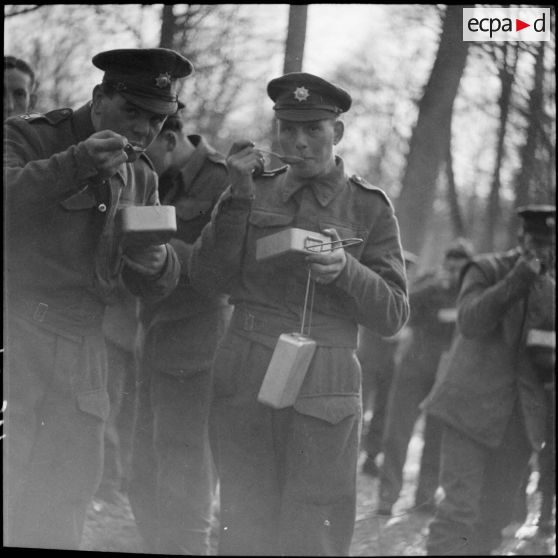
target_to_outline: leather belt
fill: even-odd
[[[232,329],[277,337],[283,333],[291,333],[299,331],[301,325],[296,321],[290,318],[268,313],[245,306],[236,304],[230,325]],[[318,345],[334,347],[351,347],[356,348],[357,342],[357,326],[351,322],[333,317],[318,315],[314,312],[312,325],[309,336],[316,341]]]
[[[101,329],[104,312],[104,305],[100,304],[94,305],[90,313],[72,313],[66,308],[61,308],[49,302],[27,299],[21,296],[12,296],[8,295],[7,305],[8,311],[30,321],[40,324],[50,325],[74,334],[83,335]]]

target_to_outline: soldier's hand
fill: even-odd
[[[232,196],[236,198],[252,199],[254,193],[253,175],[254,171],[263,169],[263,155],[255,149],[254,143],[248,140],[236,141],[231,147],[226,160],[231,181]]]
[[[347,259],[344,248],[340,245],[333,245],[333,250],[325,252],[314,253],[310,255],[306,256],[306,261],[309,265],[312,278],[317,282],[323,284],[328,284],[334,281],[345,267]],[[325,229],[321,232],[331,237],[332,241],[336,241],[340,240],[340,236],[336,230],[332,228],[330,229]]]
[[[160,245],[138,246],[131,246],[126,248],[124,252],[123,259],[128,266],[139,273],[146,275],[157,275],[162,269],[165,264],[167,256],[167,249],[165,244]]]
[[[522,253],[522,254],[518,260],[518,264],[522,263],[527,265],[532,271],[538,275],[543,272],[544,266],[542,258],[537,251],[529,248],[525,248]]]
[[[120,166],[129,159],[123,149],[128,142],[125,137],[110,130],[103,130],[93,134],[88,138],[82,142],[101,178],[108,178],[114,175]]]

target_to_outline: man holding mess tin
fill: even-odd
[[[176,81],[194,71],[189,60],[168,49],[120,49],[100,53],[93,57],[93,64],[105,72],[102,83],[93,88],[92,100],[74,112],[69,109],[12,117],[5,122],[4,166],[6,206],[7,368],[4,375],[6,407],[4,430],[4,529],[6,546],[73,549],[79,547],[86,509],[101,478],[104,422],[108,415],[106,353],[101,326],[105,306],[113,302],[118,286],[123,285],[133,294],[149,300],[166,296],[178,283],[179,266],[175,251],[167,244],[137,244],[125,249],[115,228],[117,212],[127,206],[159,205],[154,167],[142,152],[154,140],[167,116],[177,111]]]
[[[219,199],[213,214],[194,247],[191,263],[191,278],[196,289],[226,291],[235,307],[230,326],[216,353],[214,364],[214,399],[211,428],[220,482],[220,555],[348,555],[355,520],[357,463],[361,414],[361,372],[355,353],[358,323],[388,337],[403,327],[409,313],[404,265],[397,221],[391,204],[384,192],[355,175],[347,175],[341,158],[334,154],[334,147],[343,138],[344,126],[339,116],[350,109],[352,98],[344,89],[309,73],[291,73],[272,80],[267,87],[278,121],[279,142],[286,165],[274,171],[263,171],[263,153],[247,139],[232,145],[227,159],[230,186]],[[316,348],[293,404],[269,405],[260,390],[272,359],[283,367],[288,361],[277,355],[284,334],[300,331],[304,315],[311,326],[306,332]],[[306,240],[325,238],[327,242],[351,240],[351,247],[341,242],[323,245],[325,250],[261,255],[261,241],[274,234],[294,235],[298,230],[307,235]]]

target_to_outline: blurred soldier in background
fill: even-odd
[[[390,337],[382,337],[364,327],[359,326],[359,343],[357,353],[362,369],[362,384],[364,413],[371,407],[372,416],[367,426],[363,423],[365,430],[362,442],[366,457],[362,467],[362,473],[376,478],[380,473],[376,462],[377,456],[383,453],[382,440],[388,395],[396,364],[410,331],[406,324],[397,335]],[[408,285],[412,282],[412,277],[416,263],[416,256],[408,251],[403,251]]]
[[[546,437],[547,396],[545,385],[554,380],[555,346],[555,206],[528,206],[517,211],[522,219],[518,248],[508,252],[484,255],[477,258],[466,268],[458,301],[458,330],[450,352],[450,360],[445,375],[438,380],[426,405],[427,411],[444,422],[441,456],[440,481],[445,497],[439,504],[428,535],[427,552],[431,555],[489,555],[501,542],[502,528],[510,523],[514,512],[514,502],[528,466],[532,450],[540,450]]]
[[[355,353],[359,323],[385,337],[396,334],[408,318],[406,282],[398,225],[391,203],[383,192],[359,177],[345,174],[343,161],[332,151],[343,135],[345,125],[337,118],[349,109],[352,101],[348,92],[316,76],[305,73],[291,73],[270,81],[267,88],[277,117],[279,143],[290,166],[253,176],[263,166],[261,153],[250,140],[234,142],[227,159],[230,187],[219,201],[211,221],[195,245],[192,260],[192,282],[201,289],[221,289],[229,294],[235,307],[230,327],[217,352],[214,364],[215,394],[212,416],[220,484],[220,555],[348,555],[356,513],[356,480],[361,420],[361,370]],[[317,345],[294,405],[278,408],[258,402],[258,394],[280,334],[299,331],[306,297],[314,287],[311,337]],[[283,259],[256,260],[257,239],[294,227],[322,233],[333,239],[363,237],[363,243],[303,256],[298,265]]]
[[[151,551],[166,554],[205,555],[209,553],[209,539],[214,484],[213,463],[209,443],[208,422],[212,385],[211,364],[218,341],[224,332],[228,308],[223,296],[205,296],[193,288],[188,277],[189,259],[193,244],[210,218],[212,209],[228,182],[225,158],[217,152],[200,135],[186,135],[181,117],[175,114],[166,120],[160,133],[148,149],[148,154],[160,176],[159,193],[162,204],[176,206],[177,234],[170,242],[181,260],[181,275],[178,287],[168,298],[155,304],[144,304],[141,312],[144,342],[141,363],[141,382],[134,439],[133,472],[129,493],[131,505],[142,537]]]
[[[394,504],[398,500],[403,482],[403,472],[408,448],[417,419],[421,413],[419,405],[433,387],[441,356],[449,347],[454,333],[456,314],[455,304],[459,290],[460,273],[473,255],[473,249],[468,241],[459,239],[446,249],[442,264],[438,270],[418,277],[409,287],[410,319],[407,325],[411,330],[410,341],[399,365],[395,370],[388,397],[385,425],[382,440],[384,457],[380,471],[378,514],[390,515]],[[415,508],[422,511],[434,511],[433,497],[438,485],[438,467],[441,427],[431,418],[426,421],[423,432],[424,442],[418,484],[415,495]]]
[[[4,391],[7,402],[4,447],[4,543],[9,546],[67,549],[79,547],[86,510],[101,479],[104,429],[109,412],[106,351],[102,328],[103,311],[121,285],[142,298],[163,298],[178,284],[179,264],[173,248],[166,244],[143,244],[125,250],[115,232],[116,209],[134,205],[158,205],[157,176],[145,155],[131,158],[125,149],[129,141],[145,149],[158,133],[167,116],[177,111],[176,80],[192,73],[191,63],[171,49],[125,49],[98,53],[92,62],[105,72],[102,83],[94,88],[91,101],[77,110],[61,109],[44,114],[9,117],[5,123],[4,169],[6,196],[7,367],[4,374]]]
[[[23,60],[12,56],[4,55],[4,105],[3,120],[5,121],[8,117],[22,115],[27,113],[34,107],[36,100],[36,96],[35,92],[37,85],[34,71],[28,63]]]

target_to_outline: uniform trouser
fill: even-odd
[[[419,507],[423,505],[432,506],[435,504],[434,497],[439,484],[440,457],[443,426],[436,417],[426,415],[423,434],[423,439],[424,443],[420,463],[419,477],[415,494],[415,506]]]
[[[431,524],[427,544],[427,554],[432,555],[488,555],[500,545],[502,538],[502,529],[509,524],[513,516],[515,499],[528,465],[532,450],[524,429],[520,413],[517,408],[513,412],[501,444],[495,449],[489,449],[449,426],[445,426],[442,443],[440,482],[444,492],[444,498],[438,506],[434,520]]]
[[[128,494],[138,528],[149,550],[157,553],[203,555],[208,554],[214,479],[212,458],[209,444],[208,421],[212,379],[210,370],[204,370],[184,376],[144,368],[138,401],[133,447],[132,471]]]
[[[546,427],[546,444],[539,453],[539,479],[537,488],[541,495],[541,502],[539,522],[546,522],[551,520],[553,507],[556,491],[556,422],[556,410],[555,391],[553,387],[547,390],[548,408]]]
[[[403,471],[406,460],[407,452],[416,421],[421,412],[419,406],[432,387],[436,370],[436,363],[411,362],[405,358],[400,366],[396,367],[389,394],[383,438],[384,459],[380,471],[380,479],[379,498],[381,502],[392,505],[398,500],[403,485]],[[438,470],[436,466],[439,456],[440,425],[433,421],[425,431],[427,435],[423,449],[422,460],[428,465],[418,473],[423,478],[420,482],[422,491],[417,495],[423,500],[415,502],[418,506],[433,499],[438,483]],[[428,486],[431,492],[427,493]]]
[[[106,354],[101,330],[90,335],[80,336],[52,331],[18,318],[10,318],[8,322],[7,351],[8,367],[5,371],[5,397],[7,401],[4,446],[4,545],[9,546],[68,549],[77,549],[80,543],[86,510],[98,486],[102,470],[104,420],[108,417],[109,406],[106,388]]]
[[[110,401],[110,412],[105,431],[104,442],[105,448],[103,474],[99,491],[108,492],[115,490],[126,490],[130,466],[132,432],[134,420],[135,396],[135,387],[137,380],[137,363],[133,351],[125,349],[107,339],[106,339],[108,363],[108,390]]]
[[[211,416],[211,428],[220,482],[220,520],[219,555],[254,555],[337,556],[348,555],[356,513],[356,476],[361,414],[360,410],[334,423],[300,413],[292,407],[277,410],[257,402],[256,398],[263,374],[271,357],[272,348],[235,336],[235,354],[232,359],[241,358],[241,377],[231,378],[224,382],[229,394],[216,393]]]
[[[357,354],[362,370],[362,393],[363,405],[365,412],[371,406],[373,413],[362,440],[364,450],[373,459],[382,452],[382,440],[387,404],[387,400],[394,370],[394,354],[398,343],[385,340],[377,334],[361,326],[359,330],[359,343]]]
[[[364,449],[372,459],[383,451],[382,441],[386,418],[387,410],[387,402],[393,376],[394,368],[394,364],[392,360],[382,371],[378,373],[376,380],[376,388],[373,399],[373,412],[372,417],[368,425],[363,441]]]

